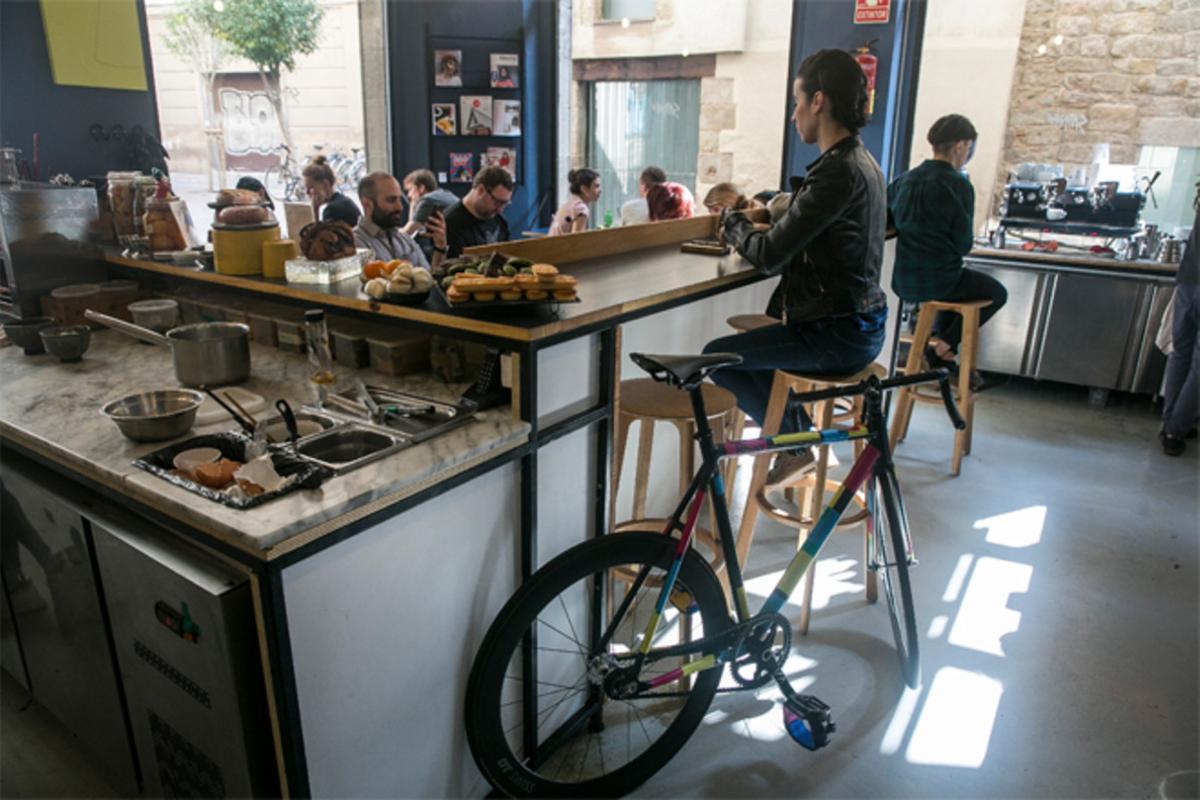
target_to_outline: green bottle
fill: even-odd
[[[614,222],[612,209],[605,211],[604,222],[604,228],[611,228]]]

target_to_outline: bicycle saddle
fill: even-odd
[[[742,356],[731,353],[717,353],[705,355],[654,355],[638,353],[630,353],[631,359],[655,380],[689,391],[699,385],[704,378],[713,372],[725,366],[741,363]]]

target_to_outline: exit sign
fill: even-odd
[[[890,0],[855,0],[854,24],[888,24],[890,15]]]

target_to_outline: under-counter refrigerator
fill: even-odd
[[[125,690],[146,795],[154,797],[226,797],[275,796],[279,794],[249,578],[245,574],[185,542],[149,531],[124,529],[92,521],[96,554],[113,631],[114,646]]]

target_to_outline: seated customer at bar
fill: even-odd
[[[351,199],[336,190],[336,176],[323,155],[313,159],[302,171],[302,175],[305,191],[311,202],[314,218],[323,221],[342,221],[353,227],[357,225],[361,214],[358,208]]]
[[[461,254],[464,248],[510,240],[508,224],[500,212],[511,202],[514,189],[514,182],[509,172],[501,167],[489,166],[476,173],[471,191],[459,202],[449,208],[445,215],[446,235],[449,257],[455,257]]]
[[[933,149],[933,157],[896,179],[888,188],[889,212],[898,237],[892,288],[901,299],[912,302],[931,300],[953,301],[990,300],[992,304],[980,310],[980,326],[984,325],[1006,303],[1007,293],[1003,285],[989,275],[963,266],[963,258],[973,247],[974,192],[970,181],[960,172],[974,152],[978,133],[965,116],[951,114],[938,119],[929,130],[927,138]],[[935,323],[937,337],[931,339],[926,355],[931,367],[951,366],[962,335],[961,315],[942,312]]]
[[[780,308],[783,323],[713,340],[705,348],[705,353],[730,352],[742,355],[743,362],[716,372],[713,381],[734,393],[741,409],[762,425],[775,369],[811,374],[843,375],[861,370],[873,361],[884,343],[887,311],[885,296],[878,284],[883,254],[886,213],[886,185],[881,169],[856,134],[867,123],[867,81],[856,61],[845,51],[826,49],[812,54],[802,62],[792,88],[795,104],[792,121],[803,142],[819,146],[820,156],[808,165],[806,175],[791,199],[786,214],[767,231],[759,231],[742,212],[727,212],[723,227],[726,240],[763,273],[783,276],[771,304]],[[814,457],[806,447],[778,454],[767,479],[770,485],[786,484],[813,466]],[[781,434],[808,429],[812,422],[797,403],[784,417]]]
[[[438,186],[433,172],[428,169],[416,169],[407,174],[402,181],[402,188],[409,203],[409,218],[402,231],[414,239],[428,258],[432,258],[434,252],[432,239],[425,230],[425,223],[435,210],[443,214],[459,200],[452,192]]]
[[[550,236],[579,232],[587,230],[590,213],[589,205],[597,201],[601,194],[601,183],[599,175],[596,171],[586,167],[568,172],[569,196],[555,214],[548,232]]]
[[[647,193],[646,198],[649,211],[649,217],[651,222],[667,220],[691,218],[695,213],[695,205],[692,193],[683,185],[672,182],[665,182],[651,186]]]
[[[620,225],[644,224],[651,221],[646,197],[649,190],[653,185],[667,182],[666,172],[662,168],[655,166],[647,166],[642,171],[639,178],[639,196],[624,203],[620,209]]]
[[[430,269],[430,262],[412,237],[403,231],[404,214],[403,197],[400,184],[393,176],[383,172],[374,172],[365,177],[359,182],[358,193],[364,212],[363,216],[355,230],[355,241],[358,246],[370,249],[375,259],[385,261],[400,259],[410,261],[414,266]],[[436,212],[426,220],[425,228],[433,240],[433,266],[439,264],[446,251],[446,229],[440,213]]]

